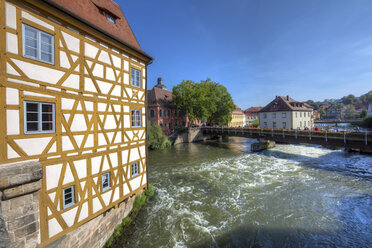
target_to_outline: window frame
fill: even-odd
[[[134,162],[136,163],[132,163],[131,166],[131,178],[135,178],[135,177],[139,176],[140,172],[139,174],[139,162]],[[136,168],[136,173],[133,173],[133,169],[134,165]]]
[[[282,118],[286,118],[286,112],[282,112]]]
[[[276,113],[272,113],[272,119],[276,119]]]
[[[51,102],[40,102],[34,101],[24,100],[24,106],[23,104],[24,110],[24,134],[31,134],[50,133],[55,133],[56,131],[56,120],[55,107],[55,103]],[[38,104],[38,130],[36,131],[28,131],[27,126],[27,103],[31,103]],[[42,128],[43,121],[42,120],[42,116],[43,112],[42,111],[42,106],[44,105],[52,105],[52,125],[53,129],[51,130],[47,130],[43,131]]]
[[[101,176],[101,184],[102,192],[104,192],[110,189],[111,189],[111,173],[109,172],[105,173],[104,172]],[[104,176],[108,176],[108,184],[105,188],[104,185]]]
[[[141,88],[141,71],[138,69],[131,67],[131,86],[139,88]],[[137,80],[137,76],[136,74],[134,78],[133,74],[133,70],[134,71],[139,73],[139,81],[137,82],[135,82],[135,77]],[[138,85],[136,84],[133,83],[138,83]]]
[[[22,49],[23,49],[22,53],[23,57],[41,62],[53,65],[55,65],[55,38],[53,34],[46,32],[32,26],[25,23],[22,23]],[[37,51],[37,57],[34,57],[26,54],[26,26],[36,31],[37,33],[37,48],[36,53]],[[51,39],[51,43],[52,51],[51,55],[52,55],[51,61],[46,61],[42,59],[41,58],[41,52],[42,54],[41,47],[41,34],[43,34],[50,37]]]
[[[66,209],[71,207],[75,205],[76,205],[75,192],[75,186],[73,185],[62,189],[62,197],[63,209]],[[65,199],[66,201],[65,194],[65,190],[70,189],[68,188],[72,188],[72,202],[67,204],[65,204]]]
[[[142,118],[141,114],[141,110],[136,109],[132,109],[131,112],[131,127],[134,128],[138,128],[142,127],[142,122],[141,118]],[[139,125],[133,125],[133,111],[134,113],[138,112],[139,114],[139,120],[138,119],[139,123]],[[134,122],[135,123],[136,121],[135,119]]]

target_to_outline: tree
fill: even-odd
[[[349,94],[349,95],[344,97],[341,99],[343,104],[347,105],[349,104],[353,104],[355,102],[356,98],[353,94]]]
[[[322,108],[323,109],[319,109],[319,113],[321,118],[325,116],[326,114],[325,110]]]
[[[258,127],[259,125],[259,119],[255,119],[257,120],[254,120],[252,124],[254,128],[255,127]]]
[[[168,140],[167,136],[163,134],[162,129],[160,126],[155,123],[152,123],[152,124],[148,126],[147,134],[148,136],[148,147],[151,149],[163,149],[171,146],[171,142]]]
[[[348,118],[355,118],[356,114],[357,116],[357,111],[355,109],[354,105],[351,104],[346,106],[345,117]]]
[[[173,87],[173,100],[182,115],[187,115],[190,121],[193,122],[197,119],[205,122],[219,124],[227,124],[227,122],[231,120],[231,113],[235,107],[231,96],[223,85],[212,81],[209,78],[199,83],[196,83],[190,80],[184,81]]]
[[[365,109],[363,109],[360,114],[360,118],[363,118],[367,116],[367,110]]]

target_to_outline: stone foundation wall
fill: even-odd
[[[0,199],[1,203],[0,220],[0,229],[5,243],[1,243],[0,247],[25,247],[30,248],[37,247],[40,242],[39,223],[39,198],[38,191],[41,187],[42,171],[42,165],[37,161],[28,161],[23,162],[0,165]]]
[[[59,239],[50,244],[44,247],[70,247],[79,248],[77,247],[86,248],[102,248],[113,233],[115,229],[130,212],[133,206],[135,196],[131,196],[133,197],[128,198],[119,204],[117,208],[113,208],[91,220],[73,231],[65,235]],[[142,191],[138,193],[139,195]]]

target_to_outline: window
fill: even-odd
[[[153,118],[155,114],[154,110],[150,110],[150,117],[152,117]]]
[[[300,112],[300,118],[302,118],[302,112]]]
[[[23,56],[29,58],[51,64],[54,64],[54,36],[50,34],[25,24],[23,24]]]
[[[169,123],[169,129],[171,129],[171,123]]]
[[[110,179],[110,173],[108,172],[109,173],[102,174],[101,178],[102,182],[102,192],[103,192],[111,188]]]
[[[108,21],[113,24],[116,25],[116,18],[115,17],[111,15],[106,13],[106,17],[107,21]]]
[[[139,110],[131,110],[131,119],[132,127],[141,127],[141,111]]]
[[[276,113],[273,113],[272,116],[273,119],[277,118],[276,117]]]
[[[164,124],[164,129],[168,128],[167,127],[167,124],[165,122]]]
[[[286,122],[281,123],[283,124],[283,129],[287,128],[286,127]]]
[[[159,112],[159,116],[162,117],[162,110],[160,108]]]
[[[302,122],[300,120],[300,127],[302,127]]]
[[[168,112],[168,117],[171,117],[171,113],[169,109]]]
[[[160,123],[160,126],[163,127],[163,125],[164,124]]]
[[[262,114],[265,116],[262,118],[267,118],[267,114],[266,113]]]
[[[273,122],[273,128],[276,128],[276,122]]]
[[[139,70],[132,68],[131,69],[131,85],[137,87],[141,87],[141,72]]]
[[[63,208],[65,209],[70,207],[74,205],[75,205],[75,197],[74,186],[69,186],[71,187],[64,188],[63,191]]]
[[[131,164],[131,177],[135,177],[135,176],[139,175],[139,173],[138,162]]]
[[[55,103],[45,103],[29,101],[24,101],[24,118],[25,134],[38,133],[50,133],[55,132]]]
[[[282,114],[282,118],[286,118],[286,113],[284,111]]]
[[[264,127],[267,127],[267,122],[264,122]]]

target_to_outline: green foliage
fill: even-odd
[[[356,101],[356,97],[352,94],[347,95],[349,96],[345,96],[341,98],[343,104],[348,105],[348,104],[352,104]]]
[[[139,211],[154,194],[155,190],[153,185],[149,183],[149,186],[147,190],[146,190],[140,195],[135,198],[131,212],[123,219],[121,224],[117,226],[113,233],[113,234],[106,243],[104,247],[108,248],[112,247],[114,242],[118,239],[133,222],[136,216],[138,215]]]
[[[259,119],[255,119],[257,120],[254,120],[252,124],[254,127],[258,127],[259,125]]]
[[[147,134],[148,136],[148,145],[150,149],[162,149],[167,148],[171,146],[171,142],[168,140],[167,136],[163,134],[162,129],[160,126],[155,123],[152,123],[152,124],[148,126]]]
[[[314,110],[318,110],[319,108],[322,104],[322,103],[318,101],[316,102],[312,101],[314,100],[309,100],[307,101],[306,102],[306,103],[313,107]]]
[[[320,117],[324,117],[326,115],[326,111],[323,109],[319,109],[319,111]]]
[[[348,118],[355,118],[357,115],[358,114],[356,110],[355,109],[354,105],[350,105],[352,104],[346,106],[345,117]]]
[[[196,83],[190,80],[184,81],[173,87],[173,100],[182,115],[187,115],[190,121],[193,122],[197,119],[206,122],[216,124],[227,124],[231,119],[231,112],[236,109],[231,96],[223,85],[212,81],[209,78],[199,83]]]
[[[367,110],[365,109],[363,109],[360,114],[360,118],[365,118],[367,115]]]
[[[371,114],[367,116],[366,116],[361,124],[362,127],[368,128],[372,128],[372,114]]]

